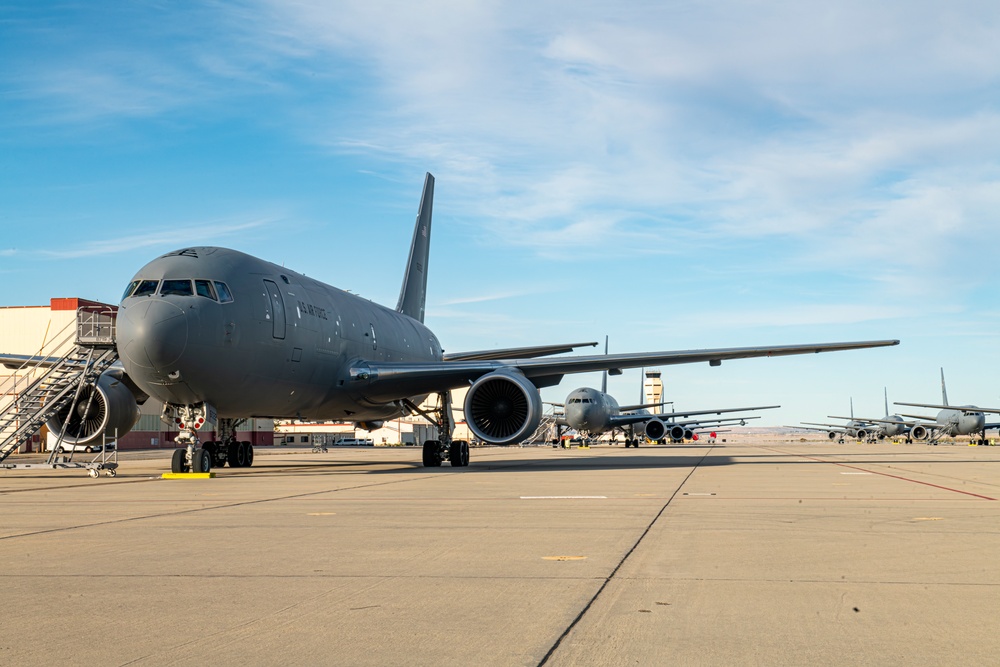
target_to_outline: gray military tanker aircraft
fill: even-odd
[[[616,399],[606,392],[587,387],[574,389],[567,397],[564,406],[564,420],[567,426],[592,437],[617,429],[625,430],[629,426],[640,428],[646,438],[656,441],[669,437],[676,442],[688,438],[703,424],[717,422],[740,421],[728,418],[705,420],[677,421],[687,417],[778,408],[778,405],[686,411],[676,411],[669,413],[653,414],[643,410],[650,405],[641,405],[620,407]],[[638,439],[634,435],[626,439],[626,446],[638,446]]]
[[[647,366],[703,362],[715,367],[730,359],[803,354],[897,345],[899,340],[887,340],[543,358],[575,346],[552,346],[446,354],[434,333],[424,323],[434,179],[427,173],[399,299],[393,310],[264,260],[222,247],[187,247],[167,253],[140,268],[126,288],[118,310],[116,346],[122,363],[98,380],[94,399],[121,436],[137,423],[136,401],[150,395],[164,403],[163,417],[179,430],[171,466],[173,471],[208,471],[213,465],[250,466],[254,450],[234,440],[236,422],[252,417],[353,421],[363,428],[402,416],[419,414],[439,426],[440,438],[423,443],[423,465],[438,466],[447,458],[454,467],[469,464],[468,442],[452,441],[451,390],[468,386],[464,408],[469,430],[485,443],[516,444],[535,432],[543,413],[539,389],[558,384],[566,374]],[[217,441],[201,443],[197,430],[217,418]],[[434,393],[437,407],[425,411],[420,404]]]
[[[875,418],[859,418],[856,422],[854,417],[828,416],[834,419],[848,419],[856,425],[856,435],[859,440],[879,440],[889,437],[906,436],[907,442],[912,442],[911,431],[915,423],[906,421],[901,415],[890,414],[887,397],[887,389],[884,387],[885,416],[879,419]],[[918,431],[919,439],[926,437],[926,431]]]
[[[938,414],[934,418],[922,415],[902,415],[919,421],[901,422],[911,428],[910,433],[914,439],[922,440],[930,436],[930,443],[936,443],[943,437],[953,437],[961,435],[974,436],[979,435],[979,444],[986,442],[986,430],[1000,428],[1000,423],[987,423],[985,417],[985,413],[1000,413],[1000,409],[979,407],[971,405],[957,406],[949,404],[943,370],[941,367],[941,380],[942,404],[934,404],[894,402],[895,405],[939,409]]]
[[[850,399],[850,411],[851,417],[829,417],[836,419],[849,419],[845,424],[838,424],[803,422],[801,426],[787,427],[801,429],[827,432],[830,440],[837,439],[842,444],[847,436],[854,437],[859,441],[868,440],[877,427],[868,421],[856,419],[853,412],[853,399]]]

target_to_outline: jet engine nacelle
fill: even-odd
[[[869,435],[868,431],[865,429],[858,429],[856,435],[857,440],[862,441],[868,439]]]
[[[928,436],[928,430],[924,426],[916,425],[912,427],[910,433],[910,437],[915,440],[925,440]]]
[[[519,371],[505,369],[482,376],[470,387],[464,405],[465,416],[468,427],[478,438],[492,444],[504,445],[520,442],[529,436],[538,428],[542,414],[542,402],[537,388]]]
[[[383,427],[385,421],[376,420],[374,421],[361,421],[355,423],[356,428],[368,431],[372,431],[377,430]]]
[[[67,404],[53,417],[47,423],[50,432],[57,435],[62,432],[64,422],[68,421],[63,441],[70,444],[85,444],[101,440],[105,435],[111,438],[124,436],[135,426],[139,419],[140,414],[135,395],[126,385],[109,373],[100,375],[96,383],[85,385],[74,408],[70,413],[71,404]]]
[[[828,438],[832,440],[836,439],[839,437],[839,433],[833,431],[829,431],[828,434]]]
[[[670,429],[668,434],[672,441],[676,442],[680,442],[685,438],[688,431],[685,427],[678,425],[673,425]]]
[[[663,421],[657,418],[653,418],[646,422],[644,430],[645,436],[650,440],[657,441],[663,438],[666,431],[666,426]]]

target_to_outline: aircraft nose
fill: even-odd
[[[188,336],[188,325],[185,311],[176,305],[152,296],[120,309],[117,327],[117,342],[120,356],[125,360],[140,367],[166,372],[173,371],[169,367],[180,358],[186,347]]]

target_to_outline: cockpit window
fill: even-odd
[[[155,293],[160,282],[156,280],[143,280],[138,282],[138,284],[130,296],[136,297],[149,296]]]
[[[132,281],[127,287],[122,296],[121,299],[122,301],[132,295],[138,285],[140,281]]]
[[[186,296],[192,296],[193,292],[190,280],[163,280],[160,292],[161,296],[173,295]]]
[[[232,302],[234,299],[228,287],[225,283],[216,280],[214,283],[220,303],[225,303]]]
[[[216,293],[211,281],[207,280],[195,280],[195,290],[197,295],[208,298],[213,300],[217,300]]]

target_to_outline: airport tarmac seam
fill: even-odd
[[[610,583],[635,551],[641,544],[694,473],[716,447],[713,445],[707,449],[681,481],[673,492],[629,549],[606,577],[594,594],[560,635],[538,663],[537,667],[542,667],[548,663],[563,642],[584,617]]]

